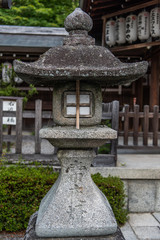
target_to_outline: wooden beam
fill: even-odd
[[[6,46],[0,46],[0,52],[2,53],[6,52],[11,53],[22,53],[31,54],[29,53],[33,54],[42,53],[46,52],[49,48],[50,47],[22,47]]]
[[[106,19],[109,18],[123,14],[130,12],[131,12],[141,9],[154,5],[158,4],[159,2],[159,0],[154,0],[144,3],[136,5],[135,6],[120,10],[116,12],[114,10],[113,8],[113,10],[114,12],[110,13],[111,14],[107,14],[103,16],[102,15],[102,19]]]
[[[80,4],[79,4],[81,9],[86,12],[88,13],[90,9],[91,4],[91,0],[80,0]]]
[[[95,1],[91,4],[93,5],[97,5],[102,4],[106,3],[105,4],[109,2],[113,2],[113,0],[96,0],[98,1]],[[120,2],[122,1],[120,0],[119,0]],[[118,1],[117,0],[117,2],[118,2]]]
[[[105,44],[105,33],[106,29],[105,24],[105,19],[103,19],[103,24],[102,37],[102,45],[104,48]]]
[[[113,12],[113,7],[116,12],[117,10],[118,12],[119,8],[118,6],[112,7],[114,6],[107,8],[102,11],[98,12],[93,13],[95,12],[92,13],[92,10],[89,11],[91,12],[90,15],[93,19],[93,21],[95,17],[101,16],[101,19],[103,15],[106,14],[107,11],[109,14]]]
[[[149,48],[153,46],[160,46],[160,41],[156,41],[158,42],[147,42],[143,43],[135,44],[124,46],[119,46],[111,48],[109,49],[114,53],[122,51],[131,50],[145,48]]]
[[[92,8],[92,12],[95,12],[100,11],[100,14],[102,14],[101,10],[103,9],[104,11],[106,8],[106,13],[108,10],[108,8],[112,7],[116,7],[114,6],[118,5],[120,4],[116,4],[116,5],[114,3],[110,3],[112,4],[102,6],[100,7],[96,7]]]
[[[114,1],[113,3],[113,0],[107,3],[104,2],[104,1],[100,4],[96,5],[95,6],[93,1],[92,11],[94,11],[92,12],[106,8],[107,12],[108,10],[108,8],[117,6],[121,7],[121,5],[123,2],[123,0],[122,0],[119,2],[115,1],[117,2]]]
[[[156,55],[152,57],[151,62],[151,75],[150,92],[150,110],[153,111],[154,104],[155,105],[159,105],[159,84],[160,62],[159,64],[160,59],[159,55]]]

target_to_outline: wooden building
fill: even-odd
[[[152,8],[160,7],[160,0],[94,0],[80,0],[80,7],[92,17],[94,26],[90,34],[91,35],[96,38],[97,44],[110,48],[111,52],[118,57],[121,61],[125,61],[129,62],[146,60],[149,62],[149,66],[147,75],[142,78],[138,80],[130,86],[120,86],[116,88],[105,89],[104,94],[104,101],[111,101],[116,99],[120,101],[120,105],[128,104],[132,106],[136,103],[142,108],[143,105],[149,104],[151,111],[154,105],[159,105],[160,103],[159,85],[160,71],[160,36],[154,39],[151,35],[146,41],[137,40],[136,42],[128,44],[126,43],[122,45],[116,45],[112,47],[107,46],[105,41],[106,31],[106,22],[110,19],[116,20],[117,17],[122,16],[125,18],[131,13],[137,15],[144,9],[151,13]],[[158,16],[160,19],[160,14]]]
[[[64,28],[39,27],[17,26],[10,26],[0,25],[0,63],[9,63],[11,67],[14,59],[19,59],[28,62],[32,62],[38,59],[40,55],[47,51],[49,48],[63,44],[63,38],[68,34]],[[52,102],[52,94],[50,88],[44,88],[38,85],[37,89],[38,91],[38,95],[35,95],[29,103],[27,103],[26,108],[31,110],[35,108],[35,99],[40,98],[38,99],[43,99],[43,109],[50,110]],[[26,91],[30,88],[26,83],[22,82],[16,86],[21,90]]]

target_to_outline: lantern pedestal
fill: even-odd
[[[37,216],[38,212],[35,212],[30,218],[29,224],[25,235],[24,240],[125,240],[125,239],[119,227],[117,229],[116,233],[115,233],[111,235],[103,236],[89,237],[91,236],[85,237],[74,237],[56,238],[51,238],[37,237],[37,236],[35,232],[35,223],[36,225]]]
[[[51,189],[43,199],[41,202],[35,227],[37,236],[42,237],[59,237],[98,236],[112,234],[116,232],[117,228],[117,224],[111,208],[106,198],[93,182],[90,175],[89,169],[92,161],[95,156],[95,153],[93,149],[71,150],[59,150],[57,155],[61,165],[61,173],[58,179]]]

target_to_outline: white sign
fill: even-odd
[[[3,111],[16,111],[16,101],[3,101]]]
[[[16,125],[16,117],[3,117],[3,124],[10,125]]]

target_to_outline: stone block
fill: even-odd
[[[75,94],[76,90],[76,85],[73,81],[62,85],[61,83],[57,84],[54,86],[53,97],[53,118],[54,122],[58,125],[65,126],[67,125],[74,126],[76,125],[76,118],[74,117],[69,117],[65,116],[65,110],[64,106],[65,98],[64,94],[65,92],[69,92],[73,94]],[[101,90],[100,85],[99,85],[95,83],[89,84],[85,83],[81,83],[80,92],[90,92],[92,96],[92,101],[91,99],[92,104],[91,108],[92,116],[88,118],[89,117],[80,117],[80,125],[83,126],[87,126],[96,125],[101,123],[102,109],[102,101]]]
[[[159,212],[155,213],[157,212],[153,213],[153,215],[158,222],[160,223],[160,212],[158,213]]]
[[[35,226],[37,218],[38,211],[37,213],[36,211],[30,218],[29,222],[24,239],[25,240],[125,240],[125,239],[119,227],[117,229],[116,233],[112,234],[113,235],[101,236],[96,236],[82,237],[73,237],[57,238],[53,238],[37,237],[35,231]],[[137,239],[132,239],[135,240]],[[130,240],[132,240],[131,238]]]
[[[154,212],[155,205],[155,201],[156,191],[155,181],[154,181],[147,180],[149,181],[140,180],[134,181],[136,180],[132,181],[129,181],[129,212]]]
[[[155,206],[155,210],[156,212],[160,212],[160,181],[156,181],[156,193]]]
[[[125,204],[124,208],[128,209],[128,181],[124,180],[123,179],[124,186],[124,190],[126,195],[125,200]]]
[[[130,223],[126,223],[125,225],[121,227],[122,234],[123,234],[126,240],[138,240],[138,239],[132,229],[130,225],[128,224]]]
[[[160,229],[157,227],[133,227],[133,229],[138,238],[138,239],[143,240],[160,240]]]
[[[139,214],[133,213],[135,214],[130,213],[132,214],[129,214],[129,224],[133,227],[138,227],[147,226],[145,227],[149,226],[151,227],[156,226],[160,226],[160,225],[152,215],[153,214],[147,213]]]

